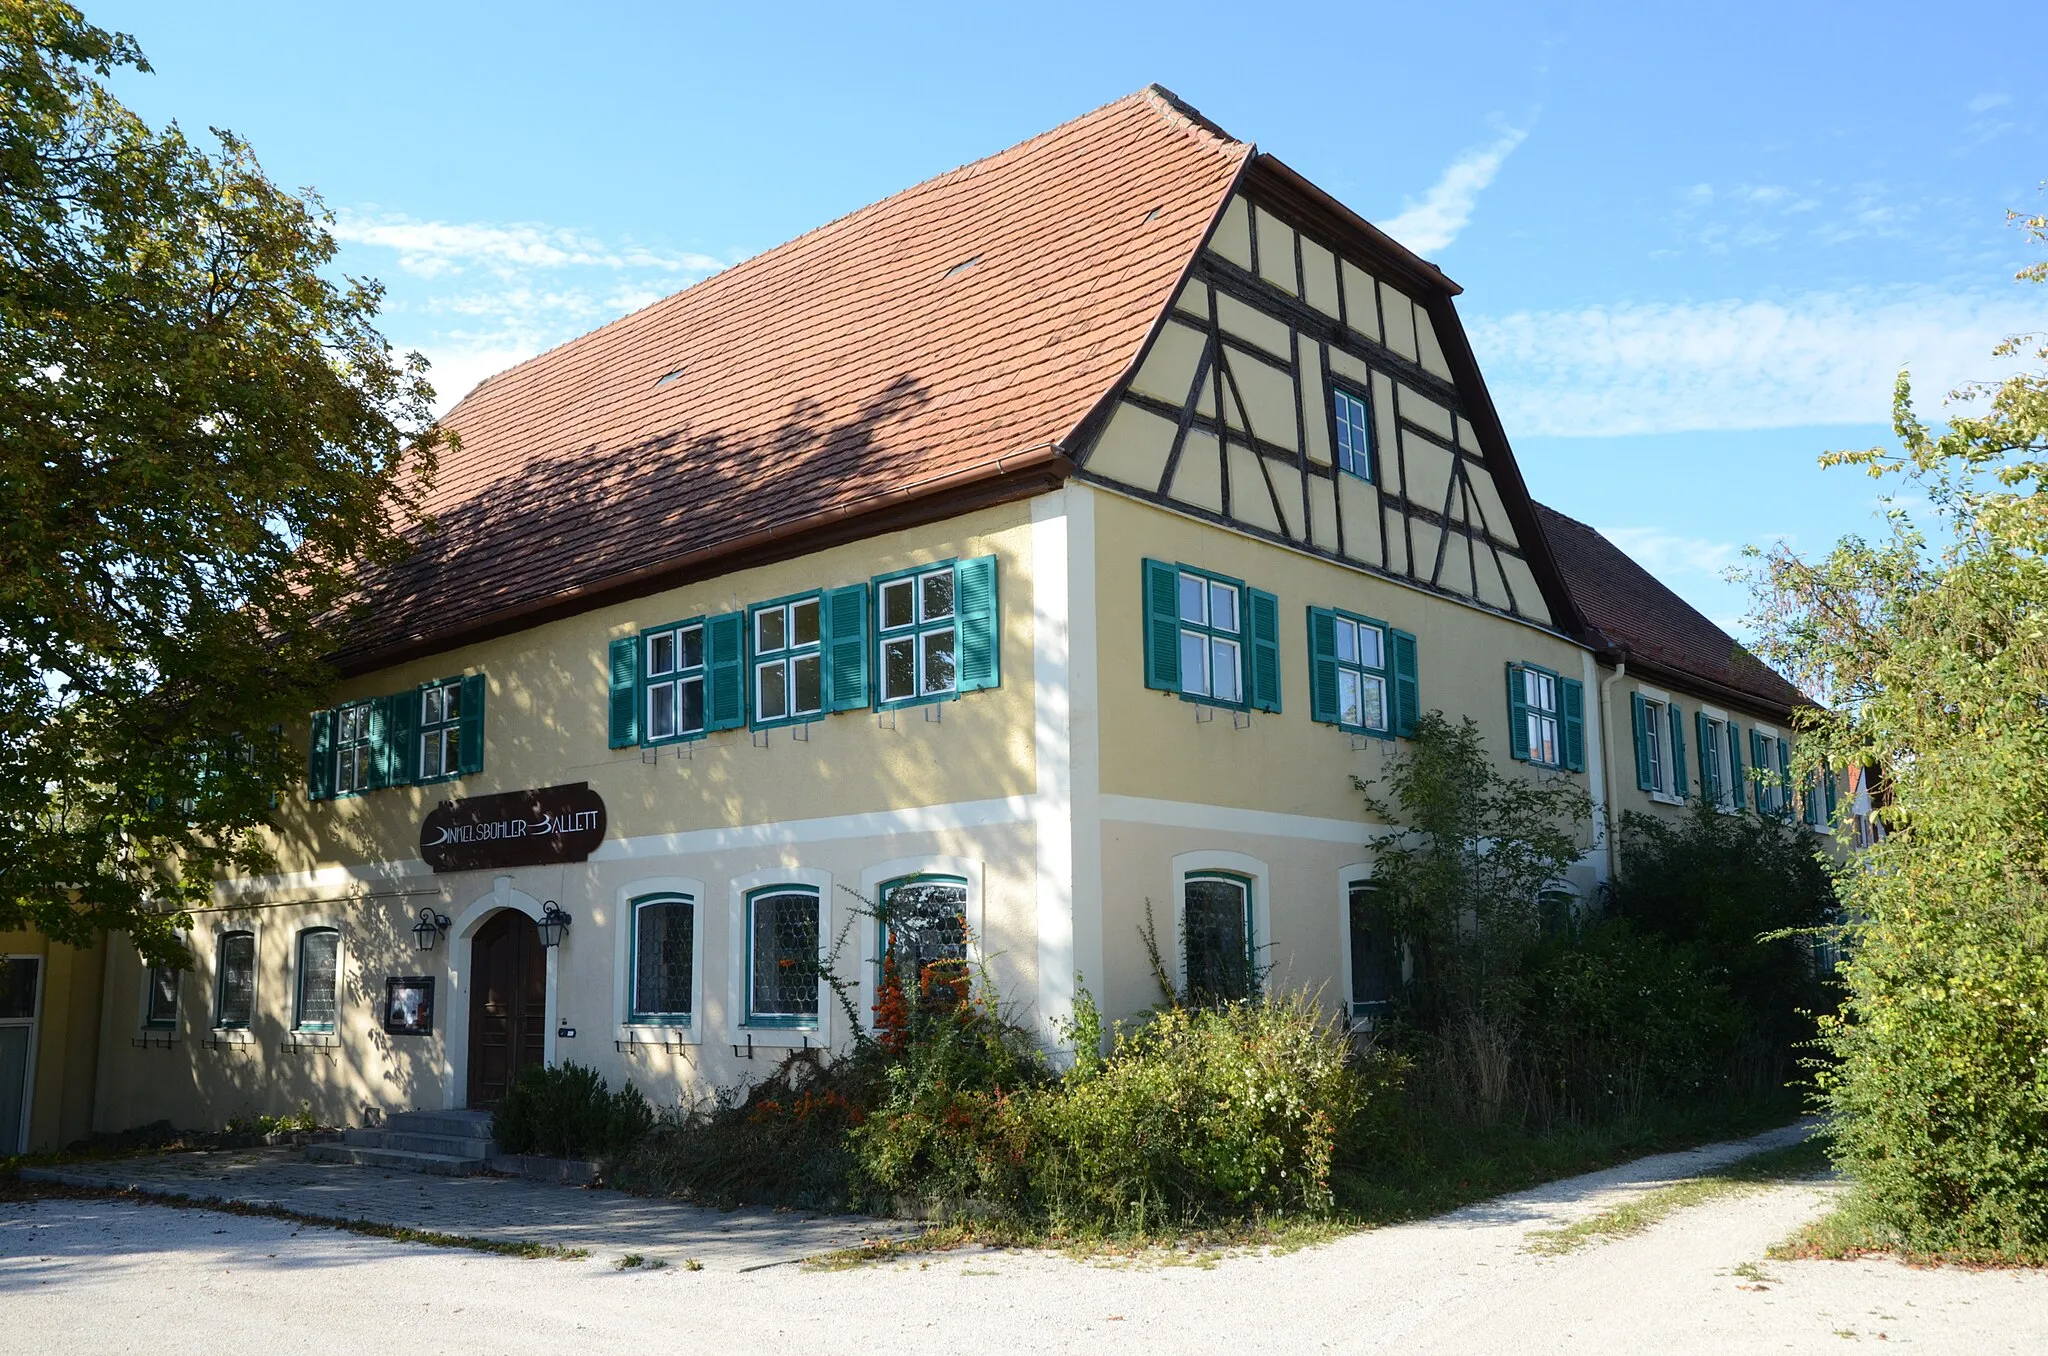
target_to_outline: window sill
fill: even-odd
[[[736,1033],[738,1044],[781,1049],[798,1049],[810,1047],[821,1047],[825,1044],[818,1025],[803,1026],[769,1025],[746,1023]]]
[[[879,711],[903,710],[958,700],[962,694],[957,691],[948,692],[916,697],[881,700],[876,703],[874,710]]]
[[[1649,797],[1654,803],[1670,806],[1683,806],[1687,803],[1685,798],[1679,797],[1667,792],[1654,791],[1649,793]]]

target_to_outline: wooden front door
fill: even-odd
[[[544,950],[534,921],[517,909],[502,909],[491,917],[471,940],[471,989],[467,1105],[472,1109],[490,1109],[501,1099],[519,1068],[543,1062],[546,1012],[546,966]]]

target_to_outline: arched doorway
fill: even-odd
[[[535,922],[518,908],[499,909],[478,929],[471,942],[467,1105],[473,1109],[490,1109],[501,1099],[514,1076],[523,1067],[544,1062],[546,1030],[546,957]]]

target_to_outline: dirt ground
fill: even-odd
[[[632,1269],[601,1249],[582,1261],[528,1260],[389,1242],[291,1222],[105,1199],[57,1199],[0,1204],[0,1352],[150,1354],[201,1342],[217,1350],[275,1353],[393,1350],[411,1353],[800,1352],[988,1351],[1218,1353],[1396,1350],[1409,1353],[1839,1352],[1853,1342],[1976,1355],[2048,1352],[2048,1273],[1911,1269],[1888,1261],[1773,1263],[1764,1251],[1820,1211],[1835,1188],[1824,1181],[1776,1185],[1682,1209],[1644,1232],[1553,1256],[1530,1250],[1532,1233],[1575,1221],[1738,1155],[1747,1145],[1665,1156],[1482,1204],[1438,1219],[1372,1231],[1290,1253],[1101,1263],[1039,1253],[955,1252],[826,1271],[788,1263],[742,1272],[651,1254]]]

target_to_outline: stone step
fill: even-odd
[[[437,1135],[455,1138],[490,1139],[492,1114],[488,1112],[450,1111],[410,1111],[387,1115],[378,1129],[394,1133]]]
[[[464,1176],[475,1175],[485,1170],[486,1164],[483,1159],[327,1142],[308,1146],[306,1155],[315,1161],[348,1164],[443,1176]]]
[[[480,1138],[470,1135],[452,1135],[409,1132],[389,1129],[351,1129],[343,1132],[342,1142],[352,1147],[391,1149],[456,1157],[487,1159],[497,1151],[496,1143],[487,1136]]]

